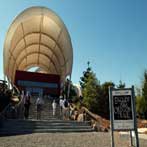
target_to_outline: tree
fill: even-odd
[[[101,97],[101,101],[100,99],[101,103],[100,106],[101,108],[100,107],[101,113],[100,111],[101,115],[102,116],[108,119],[109,119],[109,88],[110,86],[113,87],[116,85],[114,83],[110,81],[111,82],[104,82],[106,83],[102,84],[101,89],[102,90]]]
[[[147,70],[145,70],[144,73],[144,77],[142,89],[142,97],[144,101],[145,108],[144,109],[144,114],[146,119],[147,117]]]
[[[87,81],[83,90],[83,95],[84,99],[83,97],[83,102],[87,108],[94,112],[96,112],[97,98],[98,95],[97,90],[97,84],[98,86],[97,80],[94,74],[92,73],[91,73],[88,78]]]
[[[88,62],[88,66],[86,70],[86,71],[83,72],[83,76],[79,79],[81,79],[80,84],[82,88],[83,100],[83,104],[91,111],[101,116],[109,119],[109,86],[115,87],[114,86],[116,85],[112,82],[105,82],[104,84],[100,85],[100,81],[97,80],[96,76],[92,70],[89,66],[90,62]]]
[[[99,85],[99,81],[97,80],[96,76],[92,70],[89,66],[90,62],[88,62],[88,66],[86,70],[86,71],[83,72],[83,76],[79,79],[81,79],[80,84],[82,88],[83,100],[83,104],[91,111],[95,113],[96,113],[97,109],[97,101],[98,103],[97,99],[98,95],[97,90],[97,86]]]
[[[90,62],[89,61],[87,62],[88,66],[86,70],[86,71],[83,72],[83,76],[79,79],[81,79],[80,84],[83,90],[85,88],[85,84],[88,82],[88,78],[89,76],[92,72],[91,68],[89,66]]]
[[[125,83],[123,83],[120,79],[119,84],[117,87],[118,88],[125,88]]]
[[[136,98],[136,108],[137,114],[139,117],[140,118],[144,117],[144,113],[146,110],[145,100],[141,95],[137,95]]]

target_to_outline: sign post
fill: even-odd
[[[139,147],[139,142],[138,138],[137,125],[136,114],[135,103],[135,99],[134,88],[132,85],[132,88],[118,89],[117,89],[110,87],[109,90],[109,103],[110,111],[111,129],[111,147],[113,147],[115,146],[114,141],[114,131],[130,131],[131,143],[132,146],[132,132],[134,129],[136,142],[136,147]]]

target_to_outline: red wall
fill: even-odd
[[[59,75],[49,74],[39,73],[31,72],[21,71],[17,70],[15,74],[15,85],[18,86],[21,90],[22,88],[23,87],[19,87],[17,84],[17,81],[20,80],[24,81],[28,81],[41,82],[54,83],[58,84],[58,89],[49,89],[51,88],[45,89],[45,91],[49,91],[55,94],[59,95],[60,93],[60,77]]]

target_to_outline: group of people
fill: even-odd
[[[65,97],[64,99],[62,98],[59,99],[60,112],[60,116],[65,120],[74,119],[72,120],[77,120],[78,114],[78,112],[72,103],[69,103],[67,99]],[[29,115],[29,111],[31,103],[31,97],[28,92],[24,97],[24,118],[27,119],[28,119]],[[36,100],[35,105],[36,103],[37,119],[41,119],[41,113],[43,109],[44,102],[43,98],[39,97]],[[52,115],[55,116],[56,116],[57,107],[57,103],[55,99],[54,99],[52,103]]]
[[[77,119],[77,115],[78,115],[77,111],[73,104],[68,102],[68,101],[65,97],[64,99],[60,98],[59,104],[60,106],[60,115],[62,115],[64,120],[74,119],[75,121]]]
[[[28,119],[29,115],[29,113],[31,102],[31,97],[28,92],[26,95],[24,95],[23,99],[24,103],[24,118],[27,119]],[[36,100],[35,104],[36,104],[37,118],[37,119],[41,119],[41,113],[43,109],[44,101],[42,97],[38,97]],[[53,112],[53,116],[55,116],[56,110],[56,105],[57,105],[54,99],[52,104]]]
[[[29,93],[27,93],[27,94],[23,96],[24,110],[24,118],[27,119],[28,119],[29,115],[30,108],[31,102],[31,97]],[[42,105],[43,107],[44,102],[42,98],[40,97],[37,98],[35,103],[36,103],[37,117],[37,119],[40,119],[41,117]]]
[[[64,98],[60,98],[59,102],[60,110],[60,116],[63,117],[64,120],[74,119],[75,121],[77,118],[78,113],[75,112],[77,112],[72,103],[69,103],[67,99],[66,98],[62,99]],[[38,97],[36,102],[37,110],[37,119],[40,119],[41,117],[41,110],[42,112],[44,102],[42,98]],[[52,115],[54,116],[58,115],[56,114],[57,110],[57,103],[55,99],[53,99],[52,106]],[[76,117],[73,117],[74,116]]]

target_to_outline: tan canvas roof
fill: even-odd
[[[72,70],[73,57],[73,53],[70,36],[63,22],[54,12],[47,8],[41,7],[32,7],[25,10],[19,15],[15,19],[11,25],[6,36],[4,47],[4,73],[10,81],[14,82],[15,72],[17,70],[26,70],[37,65],[40,69],[37,71],[44,71],[45,73],[60,74],[63,81],[66,76],[71,74]]]

